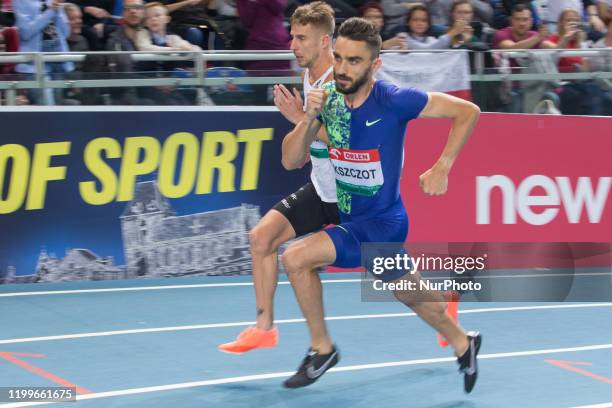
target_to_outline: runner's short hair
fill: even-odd
[[[294,24],[301,25],[305,25],[310,24],[315,27],[321,29],[332,37],[335,29],[335,13],[332,7],[328,4],[322,1],[316,1],[301,6],[296,9],[291,18],[290,23],[293,27]]]
[[[377,58],[379,56],[382,44],[382,40],[380,35],[373,24],[369,21],[365,19],[357,17],[353,17],[346,20],[340,27],[338,31],[338,37],[344,37],[353,41],[358,41],[365,42],[372,53],[373,58]]]

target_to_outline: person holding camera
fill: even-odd
[[[485,24],[479,21],[474,21],[474,8],[470,0],[456,0],[453,4],[450,11],[450,22],[451,26],[455,25],[457,21],[464,21],[463,31],[451,38],[451,44],[452,48],[466,48],[471,49],[471,45],[475,45],[480,51],[480,47],[484,49],[486,45],[485,32]]]
[[[569,8],[562,11],[559,17],[557,28],[557,33],[548,37],[549,41],[557,45],[557,48],[564,49],[579,49],[588,48],[585,42],[586,36],[584,24],[581,21],[581,15],[577,9]],[[560,57],[558,63],[558,68],[560,72],[572,72],[584,70],[584,58],[576,56],[574,57]]]
[[[406,32],[398,34],[406,41],[406,49],[418,50],[419,49],[445,49],[451,47],[451,39],[464,32],[468,22],[461,20],[455,21],[448,31],[444,34],[437,38],[431,35],[432,22],[431,15],[426,7],[422,5],[415,5],[408,13],[406,21]]]
[[[594,80],[572,80],[563,84],[559,93],[562,113],[580,115],[600,115],[602,106],[602,92]],[[557,24],[558,33],[549,37],[548,40],[556,44],[557,48],[564,49],[577,49],[588,48],[585,43],[588,24],[582,23],[581,16],[578,10],[574,8],[566,8],[561,13]],[[574,72],[589,71],[589,66],[585,58],[578,56],[572,57],[560,57],[558,63],[558,72]]]

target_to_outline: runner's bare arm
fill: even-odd
[[[284,117],[296,126],[301,121],[305,119],[306,114],[303,110],[303,101],[298,91],[294,87],[291,92],[282,84],[274,85],[274,101],[276,106]],[[328,142],[327,134],[323,126],[317,135],[317,139],[318,139],[327,144]]]
[[[295,87],[291,91],[281,84],[276,84],[273,89],[274,103],[281,113],[287,120],[296,125],[305,118],[305,113],[303,110],[303,101],[299,92]]]
[[[306,163],[310,144],[314,141],[316,137],[327,143],[328,142],[326,132],[320,132],[322,128],[321,123],[317,118],[327,97],[327,92],[320,90],[312,90],[308,96],[308,109],[303,120],[289,133],[285,136],[282,146],[282,163],[286,170],[291,170],[300,168]]]
[[[315,118],[308,118],[298,123],[298,124],[292,131],[285,136],[282,145],[282,165],[287,170],[293,170],[302,167],[308,160],[309,145],[315,140],[315,137],[322,126],[321,122]]]
[[[453,122],[449,135],[447,143],[440,157],[433,167],[419,177],[424,193],[432,195],[440,195],[445,193],[447,189],[448,179],[448,174],[462,148],[469,138],[478,120],[480,113],[480,109],[473,103],[442,93],[432,92],[428,94],[428,102],[418,117],[450,118]]]

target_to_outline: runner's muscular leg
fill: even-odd
[[[278,280],[278,269],[277,250],[284,243],[295,237],[295,231],[285,216],[272,208],[249,233],[252,262],[253,280],[255,289],[257,313],[257,328],[268,330],[273,326],[273,300]]]
[[[336,250],[330,237],[326,232],[321,231],[291,244],[283,254],[282,260],[303,314],[306,319],[311,335],[311,347],[323,354],[331,353],[333,345],[325,324],[321,281],[316,268],[332,264],[336,258]]]
[[[407,281],[416,282],[415,290],[395,290],[393,295],[401,302],[412,309],[417,315],[446,338],[455,350],[456,355],[460,356],[464,354],[468,347],[468,340],[464,331],[446,312],[446,302],[442,292],[420,289],[420,274],[418,271],[413,274],[408,274],[393,282]]]

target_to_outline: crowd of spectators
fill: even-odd
[[[151,51],[162,50],[185,51],[239,49],[250,50],[287,50],[290,44],[288,18],[295,8],[308,1],[298,0],[72,0],[0,0],[0,52],[109,51]],[[461,49],[485,51],[499,49],[559,49],[608,48],[612,47],[612,0],[328,0],[335,10],[338,22],[353,16],[361,16],[372,21],[379,30],[386,50]],[[536,91],[520,83],[495,87],[492,92],[509,94],[507,98],[497,97],[507,109],[533,110],[524,98],[553,91],[563,113],[612,115],[612,87],[609,80],[582,81],[549,82],[547,88]],[[127,73],[183,75],[188,68],[181,62],[158,62],[136,63],[126,54],[118,53],[102,57],[90,56],[81,63],[62,62],[44,64],[48,78],[82,78],[96,74],[120,76]],[[193,94],[170,87],[152,88],[116,89],[106,95],[108,104],[193,104]],[[59,98],[65,103],[100,103],[101,92],[53,91],[21,93],[19,103],[53,103]],[[609,53],[596,58],[566,57],[554,60],[554,68],[560,72],[612,71],[612,58]],[[552,65],[529,59],[506,58],[487,52],[486,67],[491,70],[523,70],[530,67],[526,72],[536,72]],[[264,60],[232,64],[252,75],[290,69],[289,62]],[[33,63],[0,64],[0,76],[28,78],[36,72]]]

